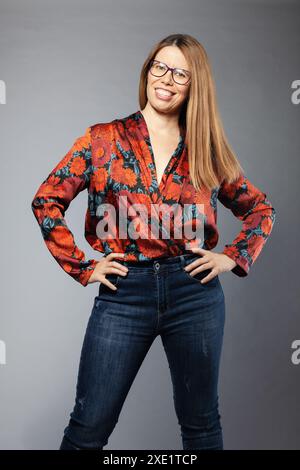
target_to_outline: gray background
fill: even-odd
[[[1,234],[1,302],[0,337],[7,345],[7,363],[0,366],[0,449],[58,449],[73,403],[80,352],[86,325],[99,284],[92,284],[83,288],[60,268],[47,250],[30,206],[33,195],[42,181],[90,124],[125,116],[138,109],[138,83],[141,66],[152,45],[168,34],[176,32],[193,34],[206,48],[212,65],[221,115],[227,135],[250,180],[267,194],[277,211],[277,219],[271,236],[247,278],[239,278],[230,272],[220,275],[226,299],[226,324],[220,376],[220,405],[224,434],[224,447],[228,449],[300,449],[300,367],[291,363],[291,342],[300,338],[298,279],[299,253],[299,106],[291,103],[291,82],[300,78],[300,1],[240,1],[158,0],[70,1],[64,0],[32,1],[0,0],[0,78],[7,83],[7,103],[0,106],[2,227]],[[180,432],[173,405],[170,372],[159,336],[152,346],[133,384],[106,449],[181,449]],[[72,203],[65,217],[77,243],[89,257],[99,256],[88,245],[83,235],[87,196],[85,190]],[[221,251],[225,243],[232,241],[242,224],[219,203],[218,222],[221,237],[215,251]]]

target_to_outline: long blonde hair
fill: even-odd
[[[152,48],[142,67],[139,85],[139,100],[140,110],[147,105],[147,78],[150,62],[163,47],[173,45],[179,47],[189,64],[191,72],[191,81],[189,94],[180,111],[179,124],[186,129],[186,135],[185,142],[187,146],[190,176],[193,185],[198,191],[203,185],[210,190],[220,185],[223,179],[232,184],[244,171],[228,142],[222,125],[217,105],[215,86],[207,54],[203,46],[193,37],[187,34],[171,34],[160,41]]]

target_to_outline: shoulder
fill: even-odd
[[[114,126],[114,122],[115,120],[108,122],[101,122],[95,123],[89,126],[89,128],[91,139],[95,140],[96,139],[100,139],[111,138]]]
[[[117,134],[123,134],[127,129],[132,127],[130,126],[139,119],[140,113],[138,110],[127,115],[119,117],[107,122],[99,122],[91,125],[89,129],[90,129],[91,139],[104,139],[106,138],[110,140]]]
[[[89,126],[89,131],[92,139],[99,139],[99,138],[103,139],[107,138],[111,139],[116,131],[120,130],[126,126],[126,124],[133,114],[132,113],[127,116],[118,117],[110,121],[105,122],[101,122],[95,123]]]

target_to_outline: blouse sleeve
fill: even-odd
[[[73,234],[68,227],[64,217],[65,213],[71,202],[77,195],[81,191],[87,188],[89,184],[92,165],[91,162],[91,128],[87,127],[84,135],[76,139],[71,148],[42,183],[35,194],[31,204],[32,211],[40,227],[45,244],[54,258],[66,273],[67,273],[82,285],[86,286],[91,275],[98,261],[94,259],[86,260],[84,252],[79,249],[75,242]]]
[[[242,221],[242,228],[230,245],[226,243],[223,252],[238,264],[231,271],[239,277],[245,277],[249,272],[251,266],[257,258],[271,233],[276,215],[276,211],[268,199],[266,194],[252,184],[246,176],[240,175],[238,179],[233,183],[223,182],[219,188],[218,197],[219,201],[235,215],[238,219]]]

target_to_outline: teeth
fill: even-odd
[[[166,90],[159,88],[155,89],[158,90],[160,94],[168,96],[172,96],[170,95],[174,94]]]

